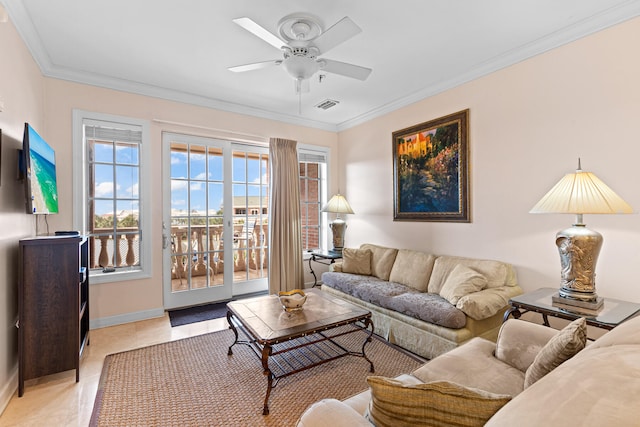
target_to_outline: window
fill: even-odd
[[[326,202],[326,183],[328,150],[322,150],[321,146],[312,148],[303,146],[298,149],[299,167],[300,191],[303,251],[312,250],[326,247],[326,229],[324,217],[320,211]]]
[[[148,122],[133,119],[79,111],[74,111],[74,187],[75,209],[74,226],[88,236],[90,241],[90,273],[94,283],[129,279],[150,276],[151,243],[149,209],[147,208],[149,191],[149,173],[146,169],[149,135]]]

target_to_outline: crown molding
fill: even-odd
[[[306,127],[329,131],[337,133],[337,126],[332,123],[327,123],[295,116],[274,112],[190,93],[160,87],[123,79],[114,78],[107,76],[62,68],[53,66],[42,71],[45,76],[53,78],[115,90],[198,106],[265,119]]]

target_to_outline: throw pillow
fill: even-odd
[[[429,279],[431,275],[436,256],[418,251],[404,249],[400,249],[397,254],[389,276],[389,281],[399,283],[413,288],[426,293]]]
[[[372,252],[372,275],[386,281],[389,280],[390,273],[399,249],[383,247],[371,244],[362,244],[359,249],[370,249]]]
[[[342,252],[342,272],[347,273],[366,275],[371,275],[371,258],[372,252],[368,249],[364,250],[360,249],[344,248]]]
[[[461,264],[457,264],[446,279],[444,284],[440,291],[440,296],[448,300],[451,304],[456,305],[460,298],[472,293],[477,292],[483,289],[487,286],[487,280],[485,276],[474,270]]]
[[[579,318],[568,325],[554,336],[540,351],[536,356],[533,362],[526,371],[524,385],[525,389],[564,362],[572,357],[585,347],[587,334],[586,322],[586,318]]]
[[[445,381],[441,381],[419,384],[405,384],[397,380],[375,376],[369,376],[367,381],[371,389],[371,399],[366,416],[376,427],[429,426],[483,426],[489,418],[510,400],[512,396],[494,394],[482,390],[466,387]]]

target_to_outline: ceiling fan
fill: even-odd
[[[318,71],[336,74],[364,81],[373,70],[356,65],[319,57],[362,31],[350,18],[345,17],[328,29],[323,31],[317,19],[311,16],[302,14],[292,14],[281,19],[278,24],[279,37],[264,28],[248,17],[236,18],[233,22],[283,52],[283,59],[272,60],[230,67],[229,70],[235,72],[243,72],[281,65],[294,80],[296,93],[309,92],[309,79]]]

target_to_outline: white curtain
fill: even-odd
[[[270,250],[269,263],[269,290],[271,294],[279,292],[302,288],[304,283],[303,268],[299,176],[299,169],[296,145],[296,141],[271,137],[269,150],[270,174],[270,187],[269,205],[270,219],[269,246]]]

